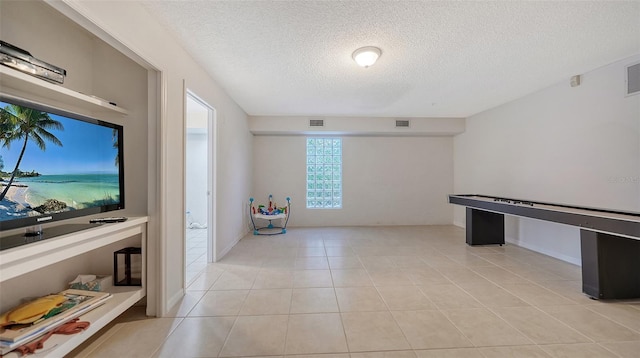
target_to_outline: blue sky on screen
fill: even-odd
[[[46,140],[46,150],[42,151],[30,139],[19,169],[26,172],[34,170],[43,175],[78,174],[117,173],[117,168],[115,164],[115,158],[117,154],[117,149],[113,147],[113,129],[61,116],[50,114],[51,118],[62,123],[64,130],[49,130],[63,143],[62,148]],[[13,141],[9,150],[5,147],[0,147],[0,153],[4,162],[4,171],[9,172],[13,170],[21,149],[23,141]],[[0,106],[5,107],[6,103],[0,102]]]

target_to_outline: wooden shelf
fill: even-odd
[[[80,316],[80,320],[90,322],[90,326],[84,331],[80,333],[72,335],[53,335],[46,341],[42,350],[38,350],[37,357],[63,357],[105,326],[145,296],[145,289],[142,287],[120,287],[114,287],[110,290],[112,297],[107,300],[105,304]],[[19,353],[11,352],[4,356],[6,358],[20,357]]]
[[[49,82],[5,66],[0,66],[0,92],[16,95],[23,93],[34,95],[88,110],[92,112],[107,111],[123,115],[127,115],[128,111],[124,108],[112,105],[106,100],[96,97],[71,90],[60,85]]]

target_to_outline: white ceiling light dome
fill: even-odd
[[[377,47],[371,46],[366,46],[355,50],[352,56],[355,62],[362,67],[367,68],[375,64],[378,59],[381,55],[381,49]]]

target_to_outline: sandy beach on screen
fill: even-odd
[[[6,195],[0,203],[0,220],[6,220],[24,216],[31,212],[30,205],[26,201],[26,195],[28,191],[28,187],[24,186],[16,187],[12,185],[8,190]],[[0,190],[4,190],[6,186],[4,184],[0,186]]]
[[[30,205],[26,201],[26,195],[29,188],[25,186],[17,187],[12,185],[9,189],[4,199],[21,205],[26,207]],[[4,189],[7,186],[3,183],[1,187],[3,191]]]

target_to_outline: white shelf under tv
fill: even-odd
[[[142,248],[145,253],[146,237],[146,229],[147,217],[129,218],[126,222],[98,225],[96,227],[36,242],[0,251],[0,282],[5,281],[62,261],[128,238],[140,234],[142,235]]]
[[[112,296],[105,304],[79,317],[81,321],[89,321],[90,325],[88,329],[80,333],[72,335],[53,335],[45,342],[43,350],[39,350],[38,356],[53,357],[61,357],[66,355],[125,311],[146,296],[146,255],[147,227],[148,217],[133,217],[124,222],[99,225],[93,228],[13,248],[0,251],[0,283],[88,252],[137,235],[141,235],[142,259],[142,286],[114,286],[109,289]],[[21,356],[14,351],[4,356],[5,358]]]
[[[45,344],[44,350],[52,348],[45,356],[50,357],[60,357],[64,356],[73,350],[132,306],[145,296],[145,287],[122,287],[112,287],[110,290],[112,297],[107,300],[105,304],[79,317],[80,321],[89,321],[91,324],[88,329],[78,334],[72,335],[53,335]]]
[[[79,316],[80,321],[86,321],[90,322],[89,328],[79,333],[71,335],[64,335],[54,334],[44,343],[44,347],[35,356],[42,357],[63,357],[72,351],[86,340],[96,333],[145,296],[145,291],[144,287],[126,287],[122,286],[118,287],[113,286],[109,291],[112,295],[103,305]],[[2,357],[7,358],[20,357],[20,353],[10,352]]]
[[[121,107],[111,104],[107,100],[78,92],[54,83],[49,82],[5,66],[0,65],[0,92],[11,95],[29,94],[85,109],[92,112],[109,111],[123,115],[127,115],[128,111]]]

